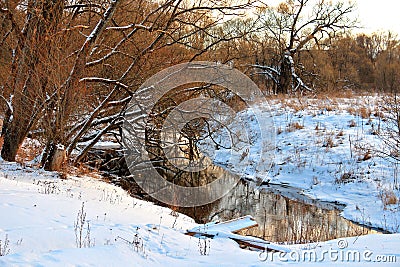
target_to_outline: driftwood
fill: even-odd
[[[287,247],[266,241],[256,237],[250,236],[244,236],[237,234],[239,232],[243,230],[258,226],[257,222],[250,216],[248,215],[239,218],[223,222],[214,222],[198,226],[186,232],[187,235],[198,237],[219,238],[228,238],[233,240],[239,244],[243,248],[247,248],[266,251],[272,251],[287,252],[291,251]]]

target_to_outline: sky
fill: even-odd
[[[389,30],[394,32],[400,35],[400,1],[396,0],[356,0],[358,17],[361,25],[366,28],[360,30],[363,32],[370,33],[375,31],[382,30],[386,31]]]
[[[358,18],[360,25],[362,28],[354,31],[357,32],[370,33],[380,31],[387,31],[389,30],[399,35],[400,36],[400,0],[350,0],[356,3],[357,8],[354,14],[354,16]],[[284,2],[284,0],[266,0],[265,3],[273,6],[280,2]],[[347,1],[349,0],[342,0]]]

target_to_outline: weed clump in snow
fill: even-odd
[[[139,232],[140,228],[138,226],[136,229],[136,232],[133,237],[132,241],[130,241],[123,237],[119,236],[114,240],[116,241],[119,239],[125,242],[136,252],[141,255],[145,258],[147,258],[147,255],[144,242]]]
[[[344,173],[340,176],[341,177],[335,179],[335,183],[338,184],[345,184],[351,182],[353,182],[356,178],[352,172],[346,172]]]
[[[4,256],[9,254],[10,252],[9,246],[9,242],[8,235],[6,235],[4,241],[0,240],[0,256]]]
[[[385,189],[379,192],[379,198],[381,199],[385,210],[387,209],[387,206],[392,205],[394,205],[398,203],[399,201],[396,195],[392,190]]]
[[[90,225],[89,221],[86,220],[86,212],[84,209],[84,202],[82,202],[82,204],[81,208],[78,212],[78,214],[75,222],[74,225],[75,236],[76,242],[77,247],[80,248],[93,247],[94,245],[94,240],[91,239],[90,234]]]

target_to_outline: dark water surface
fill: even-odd
[[[224,221],[246,215],[252,215],[258,223],[258,227],[242,231],[241,234],[256,236],[274,242],[297,243],[304,243],[322,241],[343,237],[363,235],[373,233],[378,233],[378,231],[349,221],[340,216],[340,204],[334,203],[319,202],[311,199],[303,195],[300,191],[290,187],[282,185],[266,185],[258,187],[254,184],[249,183],[241,180],[232,190],[219,200],[205,206],[192,208],[178,208],[178,211],[190,216],[200,223],[204,223],[217,220]],[[222,169],[221,168],[222,175],[231,175],[233,181],[235,179],[234,175]]]

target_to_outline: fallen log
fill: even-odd
[[[228,238],[233,240],[238,243],[241,247],[245,248],[249,248],[259,250],[267,251],[290,252],[290,250],[285,246],[273,243],[256,237],[250,236],[244,236],[236,234],[237,232],[254,227],[258,226],[257,222],[249,215],[239,218],[223,222],[213,222],[198,226],[190,230],[187,230],[186,234],[192,236],[198,237],[217,238]]]

